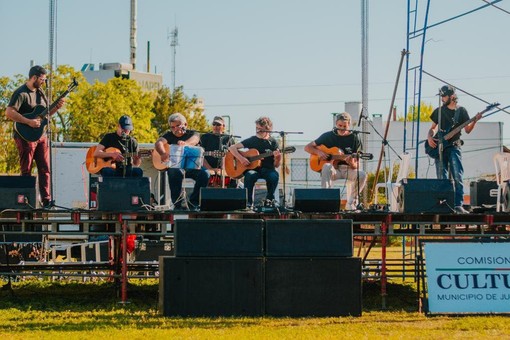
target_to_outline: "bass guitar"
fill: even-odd
[[[326,163],[332,163],[336,169],[337,165],[338,167],[339,162],[344,161],[348,157],[357,158],[367,160],[371,160],[373,157],[373,155],[368,153],[362,153],[344,154],[338,147],[334,147],[328,148],[324,145],[320,145],[316,147],[328,155],[327,159],[321,159],[318,155],[312,154],[310,156],[310,167],[313,171],[320,172]]]
[[[104,167],[116,169],[116,162],[111,158],[104,158],[94,157],[94,154],[98,146],[93,146],[88,149],[86,156],[86,167],[89,173],[94,174],[99,173]],[[152,154],[151,150],[141,150],[137,153],[122,153],[125,158],[136,156],[144,157],[150,157]],[[119,149],[112,147],[104,149],[105,152],[115,152],[120,153],[122,152]]]
[[[169,162],[162,162],[161,157],[161,155],[154,149],[152,152],[152,160],[154,168],[160,171],[165,170],[169,168],[168,163]],[[221,158],[225,156],[226,152],[224,151],[215,150],[213,151],[205,151],[203,152],[203,156],[210,156],[216,158]],[[165,152],[171,154],[171,145],[167,144],[165,146]],[[172,146],[176,147],[176,144]]]
[[[466,126],[475,121],[476,115],[467,121],[457,126],[453,126],[450,130],[446,131],[439,131],[435,134],[433,138],[437,140],[441,139],[443,146],[443,150],[453,145],[450,139],[462,130]],[[430,157],[434,159],[439,159],[439,142],[434,149],[430,145],[426,139],[424,145],[425,149],[425,153]],[[487,112],[500,105],[499,103],[494,103],[489,105],[482,111],[479,113],[483,114]]]
[[[254,168],[260,167],[262,159],[273,155],[273,151],[269,151],[261,154],[255,149],[251,149],[240,153],[251,162],[249,165],[245,166],[239,162],[239,161],[232,153],[228,152],[225,157],[225,170],[228,176],[236,179],[241,178],[246,170],[256,169]],[[290,146],[292,147],[286,147],[281,153],[292,153],[296,151],[296,147]]]
[[[22,115],[28,119],[35,119],[39,118],[41,122],[40,126],[38,128],[34,128],[26,124],[15,122],[14,127],[15,131],[25,140],[29,142],[34,142],[40,139],[45,132],[48,121],[49,112],[53,110],[60,100],[64,98],[72,91],[78,86],[78,82],[74,79],[68,86],[67,90],[63,93],[48,107],[41,105],[36,106],[33,111]]]

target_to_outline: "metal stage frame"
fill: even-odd
[[[239,211],[221,212],[181,212],[167,211],[105,212],[93,210],[37,210],[15,210],[3,211],[0,216],[0,251],[7,253],[7,244],[23,243],[23,241],[4,241],[13,235],[30,237],[41,236],[43,247],[48,245],[50,241],[62,240],[77,246],[88,244],[89,238],[100,237],[107,238],[109,243],[109,258],[105,261],[56,262],[45,256],[44,260],[36,262],[0,263],[0,276],[12,277],[33,276],[66,277],[96,277],[114,280],[119,284],[122,302],[127,301],[127,286],[129,278],[143,278],[156,277],[159,269],[157,261],[132,261],[128,259],[127,245],[128,235],[135,235],[173,242],[173,225],[177,219],[206,219],[210,218],[241,219],[332,219],[353,221],[353,241],[357,244],[358,250],[357,257],[362,257],[363,279],[380,280],[382,303],[384,308],[387,294],[386,290],[388,278],[418,278],[417,241],[422,237],[477,239],[482,238],[510,238],[510,214],[490,212],[461,215],[453,214],[415,214],[378,211],[353,212],[343,211],[332,213],[305,213],[294,211],[267,213],[259,213]],[[386,258],[390,237],[403,237],[401,260]],[[368,254],[375,244],[381,244],[381,259],[368,258]],[[406,242],[410,238],[411,242],[410,251],[406,253]],[[94,231],[97,226],[103,227],[101,231]],[[47,255],[51,252],[46,248]]]

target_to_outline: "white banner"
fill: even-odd
[[[510,243],[506,242],[502,243],[462,242],[426,242],[425,247],[426,268],[428,292],[428,304],[430,313],[510,313]]]

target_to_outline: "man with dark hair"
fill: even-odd
[[[94,153],[94,157],[105,159],[112,159],[115,164],[115,168],[105,167],[101,170],[101,175],[105,177],[113,176],[120,177],[143,177],[143,170],[139,167],[141,163],[141,158],[138,154],[138,143],[136,139],[129,135],[134,128],[132,120],[129,116],[124,115],[119,119],[116,131],[111,133],[106,134],[98,144]],[[114,147],[116,150],[109,149]]]
[[[37,105],[47,107],[50,105],[42,89],[47,79],[47,72],[42,66],[33,66],[29,72],[29,79],[24,84],[14,91],[6,110],[6,117],[13,121],[24,124],[36,129],[41,127],[41,118],[29,119],[23,115],[32,112]],[[34,142],[24,140],[21,135],[14,131],[14,138],[19,154],[20,161],[21,175],[26,176],[30,176],[33,162],[36,162],[39,184],[39,191],[41,200],[43,207],[49,207],[51,202],[50,183],[49,149],[48,140],[46,133],[43,134],[40,139]],[[60,99],[49,113],[51,115],[58,111],[64,104],[66,100]]]
[[[457,96],[455,92],[455,88],[449,85],[444,85],[440,90],[441,101],[443,105],[439,108],[435,109],[430,117],[433,122],[427,137],[427,141],[430,147],[434,148],[438,147],[438,140],[433,138],[439,127],[444,131],[449,131],[455,126],[459,126],[470,119],[467,110],[463,107],[457,105]],[[441,168],[440,159],[435,159],[436,173],[438,179],[446,179],[449,172],[453,179],[455,192],[454,199],[454,209],[455,213],[463,214],[468,213],[463,207],[464,194],[463,179],[463,170],[461,149],[462,141],[460,140],[461,132],[460,132],[447,141],[450,146],[444,148],[442,156],[443,163]],[[475,120],[464,127],[466,133],[470,133],[474,128],[477,121],[482,118],[482,113],[478,113]],[[439,116],[442,118],[439,123]]]

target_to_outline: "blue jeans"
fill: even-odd
[[[463,182],[463,173],[464,171],[462,163],[462,156],[461,152],[460,147],[453,146],[445,149],[443,153],[443,170],[441,174],[439,167],[439,159],[435,159],[436,170],[436,174],[438,179],[448,179],[447,175],[449,171],[454,181],[455,196],[454,197],[454,206],[462,206],[463,204],[464,189]]]
[[[253,197],[254,187],[256,182],[260,177],[266,181],[267,190],[266,199],[273,200],[275,191],[277,187],[279,179],[279,173],[275,169],[262,168],[255,170],[249,170],[244,173],[244,186],[247,190],[247,204],[252,206],[253,202]]]
[[[191,203],[193,207],[199,207],[200,188],[205,187],[208,185],[209,178],[210,176],[209,172],[203,169],[188,169],[186,170],[174,168],[169,168],[167,171],[169,181],[170,193],[172,201],[175,207],[180,207],[182,202],[178,201],[182,191],[182,184],[185,177],[193,179],[195,183],[193,191],[189,198],[189,202]]]
[[[101,170],[100,172],[103,177],[142,177],[143,175],[143,171],[142,169],[137,167],[128,166],[127,165],[125,173],[122,168],[118,168],[114,169],[106,167],[102,169]]]

